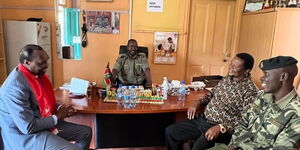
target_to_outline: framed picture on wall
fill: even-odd
[[[178,33],[179,32],[155,32],[154,35],[154,63],[157,64],[176,64],[177,47]]]
[[[86,17],[87,15],[86,23],[88,31],[88,32],[97,33],[115,34],[119,34],[120,32],[120,14],[119,12],[109,11],[100,11],[86,10]]]
[[[111,2],[113,0],[85,0],[88,2]]]
[[[244,8],[244,12],[251,12],[255,11],[262,10],[264,5],[264,1],[260,0],[246,0],[245,6]]]

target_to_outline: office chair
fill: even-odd
[[[217,75],[210,75],[208,76],[200,76],[194,77],[192,78],[192,82],[199,81],[201,81],[205,83],[206,87],[213,87],[217,85],[219,81],[223,79],[223,76]]]
[[[139,52],[137,53],[145,53],[145,54],[148,59],[148,48],[147,47],[143,47],[139,46],[137,51]],[[119,50],[119,54],[123,54],[127,52],[127,46],[125,45],[121,45]],[[119,85],[121,83],[118,78],[116,80],[116,84]],[[144,86],[145,88],[146,83],[146,79],[145,79],[142,84],[142,86]],[[124,86],[125,84],[122,83]]]
[[[147,47],[143,47],[139,46],[137,51],[139,52],[137,53],[145,53],[147,58],[148,58],[148,48]],[[121,45],[119,50],[119,54],[123,54],[127,52],[127,46],[125,45]]]

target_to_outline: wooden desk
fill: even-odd
[[[186,118],[186,112],[189,106],[204,95],[207,92],[203,90],[197,92],[193,91],[187,96],[185,101],[178,101],[176,96],[169,96],[164,104],[137,104],[135,108],[130,109],[126,109],[121,106],[119,106],[115,103],[111,103],[103,102],[103,99],[94,100],[85,98],[79,99],[69,98],[69,92],[65,90],[56,90],[55,93],[58,104],[71,104],[75,106],[79,113],[79,114],[68,119],[68,121],[89,125],[93,128],[94,136],[92,143],[92,146],[95,141],[95,147],[98,148],[123,147],[135,147],[158,146],[164,145],[164,131],[165,127],[179,120]]]

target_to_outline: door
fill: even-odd
[[[226,75],[228,68],[230,56],[233,50],[231,45],[233,37],[233,26],[235,10],[235,0],[192,0],[191,9],[191,14],[189,32],[189,41],[188,52],[187,67],[186,79],[189,84],[193,76],[208,75]]]

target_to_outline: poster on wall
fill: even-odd
[[[163,0],[147,0],[147,11],[150,12],[163,12]]]
[[[119,34],[120,32],[120,14],[119,12],[107,11],[92,11],[86,10],[86,18],[87,16],[86,22],[88,30],[88,32],[97,33],[115,34]]]
[[[154,63],[157,64],[175,64],[176,62],[177,48],[178,32],[155,32],[154,35]]]

